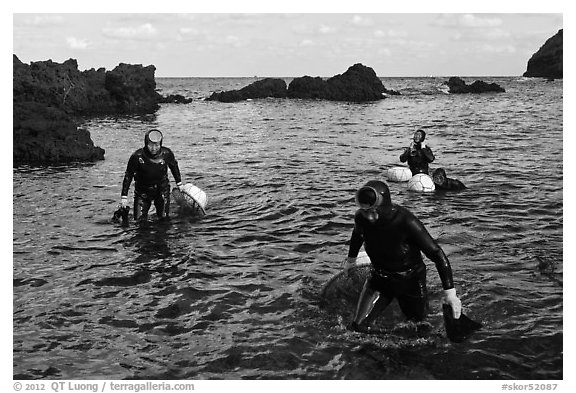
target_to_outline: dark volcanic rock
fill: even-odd
[[[15,102],[36,102],[59,108],[71,114],[108,114],[131,113],[151,113],[158,109],[158,103],[161,97],[155,90],[156,86],[154,77],[155,67],[151,66],[121,64],[111,71],[106,71],[102,68],[79,72],[76,60],[70,59],[61,64],[50,61],[33,62],[29,65],[22,63],[14,54],[13,59],[13,96]]]
[[[114,100],[115,104],[115,111],[123,113],[133,113],[140,112],[149,113],[153,112],[159,108],[158,104],[161,97],[155,90],[156,84],[154,76],[155,72],[155,67],[151,65],[146,67],[139,65],[132,65],[121,63],[111,71],[106,73],[105,84],[106,89]]]
[[[187,98],[179,94],[171,94],[160,99],[160,103],[168,103],[183,104],[187,104],[192,102],[194,100],[191,98]]]
[[[371,68],[358,63],[352,66],[343,74],[335,76],[327,80],[328,88],[328,95],[326,98],[330,100],[359,102],[380,100],[384,98],[383,94],[386,90],[380,79],[376,75],[375,71]]]
[[[529,60],[527,66],[527,71],[522,75],[525,77],[540,77],[552,79],[563,79],[563,29],[560,29],[555,35],[547,40],[544,44]]]
[[[449,88],[449,92],[453,94],[477,93],[498,92],[505,92],[505,89],[499,85],[495,83],[491,83],[489,84],[483,81],[477,80],[468,86],[465,81],[458,77],[451,77],[448,82],[444,82]]]
[[[326,99],[328,86],[326,80],[320,77],[303,76],[292,80],[288,87],[288,97],[292,98],[309,99]]]
[[[89,161],[104,160],[104,150],[99,147],[95,147],[88,131],[77,127],[67,114],[61,109],[34,102],[14,103],[13,114],[13,162],[15,166],[22,164],[49,164],[66,163],[78,161],[82,162]]]
[[[281,79],[269,78],[255,82],[243,89],[214,93],[207,99],[225,102],[234,102],[252,98],[263,98],[267,97],[309,99],[323,99],[327,100],[361,102],[379,100],[385,98],[385,94],[398,95],[395,91],[387,90],[377,76],[374,70],[361,64],[355,64],[344,73],[325,80],[320,77],[305,76],[293,79],[287,89],[285,82]]]
[[[269,98],[267,97],[276,98],[285,98],[287,95],[286,83],[283,79],[275,78],[264,78],[266,79],[259,80],[239,90],[226,91],[222,92],[214,92],[207,100],[226,102],[235,102],[250,99]]]
[[[326,80],[319,77],[314,78],[307,76],[300,78],[295,78],[290,84],[288,88],[288,95],[290,98],[311,99],[323,99],[337,101],[345,101],[358,102],[373,101],[383,99],[387,90],[372,68],[363,65],[358,63],[350,67],[344,74],[340,74]]]
[[[94,145],[88,132],[78,127],[73,117],[79,115],[138,113],[151,113],[158,109],[161,96],[155,91],[154,66],[120,64],[110,72],[102,68],[79,72],[76,60],[70,59],[61,64],[49,60],[24,64],[14,54],[13,59],[13,135],[14,139],[13,154],[14,165],[29,163],[38,164],[53,164],[77,161],[92,161],[104,159],[104,150]]]

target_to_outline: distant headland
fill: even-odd
[[[532,55],[528,62],[526,72],[522,75],[525,77],[539,77],[551,79],[563,79],[563,29],[560,29],[555,35],[548,39],[538,51]]]

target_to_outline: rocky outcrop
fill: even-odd
[[[14,54],[13,59],[13,134],[14,138],[13,161],[15,165],[28,163],[39,164],[52,164],[76,161],[92,161],[104,159],[104,150],[94,145],[88,132],[80,128],[73,117],[100,114],[152,113],[157,110],[162,97],[155,91],[154,66],[120,64],[109,72],[103,68],[79,72],[76,60],[70,59],[60,64],[49,60],[24,64]]]
[[[239,90],[235,90],[220,92],[215,92],[206,100],[225,102],[236,102],[248,99],[273,98],[285,98],[287,94],[286,82],[282,79],[276,78],[264,78],[266,79],[259,80]]]
[[[547,40],[544,44],[529,60],[527,66],[527,71],[522,75],[525,77],[539,77],[551,79],[563,79],[563,29],[560,29],[555,35]]]
[[[465,81],[458,77],[451,77],[447,82],[443,82],[449,87],[449,93],[456,94],[461,94],[472,93],[477,94],[482,93],[505,92],[505,89],[499,85],[495,83],[487,83],[483,81],[479,80],[474,81],[471,85],[466,85]]]
[[[179,94],[171,94],[169,95],[161,98],[159,102],[163,103],[187,104],[190,103],[194,100],[192,98],[188,98],[183,96]]]
[[[13,96],[15,102],[36,102],[61,109],[68,113],[81,115],[100,114],[143,113],[151,113],[158,109],[161,96],[155,91],[156,85],[154,77],[155,67],[151,66],[120,64],[111,71],[107,71],[103,68],[79,72],[76,60],[70,59],[61,64],[50,61],[33,62],[29,65],[22,63],[17,57],[13,55]]]
[[[325,99],[326,96],[327,84],[326,80],[320,77],[303,76],[298,78],[293,79],[288,88],[288,97],[292,98],[309,99]]]
[[[320,77],[305,76],[293,79],[287,89],[285,82],[281,79],[269,78],[258,81],[239,90],[214,93],[207,100],[227,102],[234,102],[248,99],[272,97],[279,98],[317,99],[358,102],[373,101],[383,99],[387,95],[400,94],[394,91],[386,89],[376,74],[374,70],[361,64],[354,64],[344,74],[340,74],[326,80]]]
[[[17,166],[23,164],[57,164],[75,162],[91,162],[104,159],[104,149],[95,146],[88,131],[78,127],[63,110],[35,102],[14,103],[13,120],[13,164]]]
[[[327,79],[324,99],[336,101],[341,101],[362,102],[379,100],[384,98],[385,88],[373,69],[358,63],[348,68],[346,72]]]

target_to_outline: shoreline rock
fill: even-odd
[[[560,29],[555,35],[550,38],[541,46],[537,52],[532,55],[527,64],[527,69],[523,76],[526,77],[538,77],[547,78],[548,80],[559,79],[563,79],[563,29]]]
[[[70,59],[62,63],[56,63],[50,60],[45,61],[33,62],[29,65],[22,63],[14,54],[13,59],[13,96],[15,102],[36,102],[61,109],[70,114],[77,115],[140,113],[152,113],[158,109],[161,95],[155,91],[156,85],[154,77],[155,66],[132,65],[121,63],[111,71],[107,71],[103,68],[84,71],[79,71],[76,59]]]
[[[449,93],[454,94],[466,94],[470,93],[474,94],[489,93],[496,93],[505,92],[505,89],[496,83],[487,83],[483,81],[479,80],[474,81],[474,82],[468,86],[464,80],[458,77],[450,77],[448,81],[443,83],[449,87]]]
[[[320,77],[303,76],[293,79],[287,88],[284,80],[276,78],[267,78],[255,82],[241,89],[214,93],[205,100],[211,101],[236,102],[248,99],[269,98],[314,99],[337,101],[362,102],[382,100],[388,95],[399,95],[398,92],[386,89],[372,68],[358,63],[348,68],[345,73],[336,75],[326,80]]]
[[[132,65],[121,63],[111,71],[107,71],[103,68],[79,72],[76,60],[70,59],[61,64],[48,60],[24,64],[13,54],[13,140],[13,165],[29,164],[40,165],[103,160],[105,151],[95,146],[88,132],[78,127],[77,117],[106,114],[153,113],[158,109],[163,96],[156,92],[155,66]]]
[[[13,166],[26,164],[39,165],[79,162],[92,162],[104,159],[104,149],[95,146],[88,131],[77,126],[63,110],[53,107],[34,102],[14,103],[13,132]]]

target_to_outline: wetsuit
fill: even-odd
[[[466,187],[462,182],[456,179],[448,178],[443,168],[438,168],[432,172],[432,176],[437,190],[442,191],[459,191],[465,189]]]
[[[426,316],[428,305],[426,285],[426,269],[421,255],[421,251],[435,263],[444,289],[450,289],[454,287],[451,268],[446,255],[427,231],[419,219],[406,209],[397,205],[392,205],[390,213],[381,213],[377,221],[371,224],[358,210],[355,216],[355,226],[352,234],[348,256],[353,257],[357,256],[362,244],[371,260],[373,267],[371,275],[366,281],[359,300],[353,324],[355,329],[361,326],[367,326],[376,318],[377,314],[391,302],[393,298],[397,298],[401,309],[408,319],[420,321]]]
[[[459,191],[465,189],[466,187],[462,182],[456,179],[448,178],[447,177],[445,182],[441,184],[435,183],[436,189],[436,190],[447,191]]]
[[[139,149],[131,155],[128,163],[123,182],[121,196],[127,196],[129,188],[133,178],[135,179],[134,206],[134,219],[146,218],[153,201],[158,217],[163,218],[168,217],[169,213],[170,199],[170,187],[167,170],[169,168],[177,184],[181,182],[181,176],[178,164],[173,153],[169,148],[161,147],[159,152],[153,157],[145,146]]]
[[[400,156],[400,161],[405,162],[407,161],[413,176],[419,173],[423,173],[428,175],[429,171],[429,163],[433,162],[434,158],[435,158],[431,149],[427,146],[420,148],[420,144],[416,144],[416,148],[412,149],[410,147],[406,148],[404,152]]]

